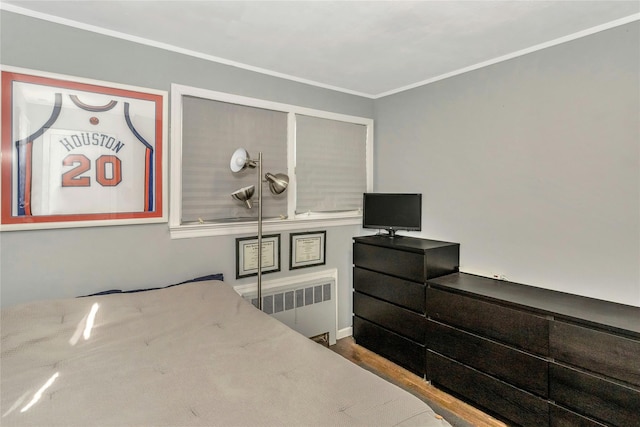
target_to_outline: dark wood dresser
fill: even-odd
[[[640,308],[624,305],[462,273],[456,273],[428,281],[426,292],[427,334],[426,378],[435,385],[444,388],[514,424],[528,426],[640,426]]]
[[[427,380],[512,425],[565,427],[574,426],[640,426],[640,308],[458,272],[460,244],[405,237],[354,237],[353,258],[353,336],[357,343],[422,376]]]
[[[354,286],[353,303],[353,337],[357,343],[393,361],[419,375],[424,376],[426,368],[426,335],[428,331],[426,313],[426,280],[458,271],[459,262],[459,244],[454,243],[398,236],[365,236],[354,238],[353,251],[353,282]]]

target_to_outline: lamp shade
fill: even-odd
[[[230,161],[230,168],[234,173],[239,172],[247,167],[254,168],[256,167],[256,162],[250,159],[249,153],[243,148],[237,148],[233,154]]]
[[[289,182],[289,178],[286,174],[280,173],[274,175],[269,173],[265,173],[265,179],[268,181],[270,190],[273,194],[280,194],[286,190],[288,186]]]
[[[251,198],[254,194],[255,190],[255,185],[244,187],[232,193],[231,196],[234,199],[240,201],[244,203],[248,209],[252,208]]]

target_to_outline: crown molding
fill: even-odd
[[[246,64],[156,41],[88,24],[35,11],[10,4],[0,2],[0,9],[38,19],[133,42],[158,48],[233,67],[295,82],[356,96],[372,99],[377,99],[396,94],[492,65],[525,55],[623,25],[640,20],[640,13],[635,14],[587,29],[505,55],[482,62],[388,91],[376,94],[365,93],[322,83]]]
[[[409,90],[475,70],[486,67],[534,52],[582,38],[593,34],[623,25],[640,20],[640,13],[638,13],[581,31],[524,49],[486,61],[482,62],[444,74],[409,85],[378,94],[373,96],[373,99],[377,99]]]
[[[35,11],[10,4],[0,3],[0,10],[5,10],[14,13],[50,22],[75,28],[100,34],[132,42],[181,54],[233,67],[295,82],[352,95],[373,99],[375,95],[343,88],[266,69],[238,62],[188,49],[157,41],[124,33],[85,23]]]

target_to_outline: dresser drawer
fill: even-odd
[[[361,345],[389,359],[411,371],[421,376],[424,376],[426,363],[425,362],[425,347],[370,322],[355,315],[353,321],[353,336],[357,344]]]
[[[563,408],[554,404],[550,404],[550,427],[606,427],[606,425]]]
[[[575,369],[551,363],[549,369],[549,392],[550,398],[559,404],[580,413],[596,419],[608,424],[627,427],[640,425],[640,391]]]
[[[437,321],[455,326],[517,347],[540,355],[547,356],[549,351],[548,343],[549,321],[545,318],[526,312],[434,288],[426,288],[426,306],[427,316]]]
[[[353,310],[355,315],[370,321],[423,345],[425,344],[425,328],[426,318],[416,313],[381,300],[356,292],[353,295]]]
[[[635,385],[640,387],[640,341],[634,340],[587,328],[553,320],[551,324],[550,337],[550,355],[557,360],[571,365],[581,367],[591,371]]]
[[[357,267],[361,267],[372,270],[418,282],[424,282],[426,273],[425,256],[424,254],[417,253],[392,249],[359,243],[355,243],[353,257],[354,263]]]
[[[427,350],[427,375],[433,383],[453,391],[470,401],[519,425],[537,427],[549,425],[549,410],[547,401],[483,373],[435,353]]]
[[[427,332],[429,349],[505,381],[525,390],[544,397],[548,397],[548,361],[524,352],[433,321],[428,321]]]
[[[396,304],[424,315],[425,311],[425,295],[426,285],[422,282],[414,282],[394,277],[384,274],[356,267],[353,267],[353,282],[355,290]]]

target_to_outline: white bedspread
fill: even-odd
[[[443,426],[448,424],[417,398],[298,334],[276,320],[262,313],[239,297],[231,287],[221,281],[207,281],[146,292],[38,302],[4,309],[1,317],[0,426],[281,426],[396,425]]]

